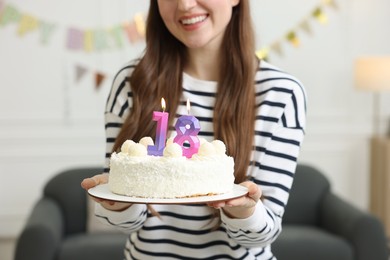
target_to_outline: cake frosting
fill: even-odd
[[[226,149],[225,145],[222,141],[216,140],[209,142],[202,139],[198,152],[190,158],[183,156],[183,148],[169,138],[164,151],[163,156],[152,156],[147,154],[147,145],[153,145],[153,140],[149,137],[145,137],[137,143],[131,140],[124,141],[120,152],[112,154],[110,160],[109,189],[114,193],[127,196],[150,198],[179,198],[197,196],[213,195],[226,193],[232,190],[234,182],[234,161],[232,157],[226,155]]]

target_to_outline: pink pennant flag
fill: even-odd
[[[142,37],[139,33],[136,27],[136,24],[134,23],[125,23],[123,26],[124,29],[131,43],[134,43],[141,40],[142,38]]]
[[[77,65],[76,68],[76,77],[75,79],[76,83],[80,81],[84,76],[86,74],[87,70],[86,68],[80,65]]]
[[[4,6],[4,1],[0,0],[0,15],[1,17],[1,13],[5,5]]]
[[[74,28],[70,28],[68,29],[67,40],[67,48],[73,50],[79,50],[83,49],[84,45],[84,32],[81,30]]]

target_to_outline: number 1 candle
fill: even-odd
[[[165,112],[166,105],[165,102],[164,98],[161,99],[161,104],[163,111],[164,112],[154,111],[153,114],[153,121],[157,121],[156,136],[154,145],[148,145],[148,155],[162,156],[165,146],[167,131],[169,113]]]
[[[175,128],[178,135],[174,138],[174,142],[179,144],[182,148],[183,152],[183,155],[187,157],[187,158],[191,158],[193,154],[197,154],[200,144],[199,138],[197,136],[200,130],[200,125],[199,121],[196,117],[188,115],[184,115],[179,117],[175,125]],[[190,108],[190,104],[188,99],[187,101],[187,110],[189,115]],[[189,147],[185,147],[184,143],[190,146]]]

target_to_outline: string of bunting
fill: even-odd
[[[101,88],[103,81],[108,77],[107,75],[109,74],[106,74],[100,71],[93,71],[87,68],[87,66],[76,64],[74,67],[74,79],[75,83],[79,83],[79,81],[81,81],[87,73],[93,73],[93,78],[95,89],[95,90],[99,90]]]
[[[132,20],[104,28],[85,29],[74,27],[69,27],[65,29],[67,34],[65,46],[70,50],[84,51],[88,52],[101,51],[117,48],[123,48],[127,39],[127,43],[133,44],[144,40],[145,34],[145,19],[143,14],[139,13],[134,16]],[[21,11],[16,7],[10,4],[5,4],[4,0],[0,0],[0,28],[8,25],[15,24],[17,28],[17,32],[18,36],[22,37],[30,33],[39,33],[39,37],[42,44],[48,44],[59,26],[52,22],[41,19],[31,14]]]
[[[69,27],[65,29],[67,34],[65,46],[68,50],[90,52],[107,50],[117,48],[123,48],[127,39],[127,44],[133,44],[143,41],[145,36],[145,16],[139,13],[134,16],[132,20],[104,28],[85,29],[74,27]],[[0,0],[0,29],[10,24],[16,24],[17,28],[17,34],[22,37],[29,33],[38,32],[41,43],[45,45],[49,43],[59,25],[52,22],[43,20],[31,14],[23,12],[14,6],[6,3],[2,0]],[[256,55],[262,59],[268,59],[270,54],[274,52],[280,56],[283,56],[282,44],[285,40],[294,47],[299,47],[301,43],[298,35],[300,30],[309,35],[313,34],[310,25],[310,20],[313,18],[321,24],[325,24],[329,21],[324,9],[328,7],[338,10],[338,6],[335,0],[321,0],[321,3],[315,7],[309,15],[303,19],[294,27],[289,30],[280,38],[256,51]],[[99,89],[104,81],[108,76],[104,73],[90,70],[85,66],[77,64],[75,67],[74,79],[77,84],[88,72],[92,71],[94,75],[95,89]]]
[[[296,26],[287,31],[281,38],[276,40],[268,45],[264,46],[257,51],[256,54],[260,59],[268,59],[270,54],[273,52],[280,56],[283,56],[282,43],[286,41],[293,46],[297,48],[301,45],[301,42],[298,33],[301,31],[309,35],[312,35],[312,29],[310,26],[310,20],[313,18],[321,24],[327,24],[328,20],[328,16],[326,15],[325,10],[328,6],[336,10],[338,9],[338,4],[337,6],[336,0],[322,0],[320,4],[314,8],[310,14],[299,22]]]
[[[68,50],[75,51],[84,51],[90,53],[96,51],[102,51],[122,48],[127,44],[133,44],[143,41],[145,36],[145,18],[143,14],[137,12],[131,21],[128,21],[105,28],[85,29],[74,27],[69,27],[65,29],[66,33],[66,41],[65,45]],[[31,14],[21,11],[16,7],[10,4],[6,4],[3,0],[0,0],[0,29],[12,24],[16,25],[17,36],[22,37],[31,33],[39,33],[39,38],[42,45],[48,45],[59,26],[52,22],[43,20]],[[108,77],[105,73],[98,71],[93,71],[82,65],[78,64],[74,66],[74,80],[77,84],[87,73],[93,73],[94,83],[96,90],[100,89],[104,80]]]

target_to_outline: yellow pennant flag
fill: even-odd
[[[269,52],[269,48],[267,47],[263,47],[263,48],[257,51],[256,52],[256,56],[260,59],[267,59]]]
[[[314,18],[315,17],[321,24],[326,24],[328,21],[328,19],[326,15],[325,15],[320,7],[319,7],[315,9],[312,14]]]
[[[146,30],[145,20],[142,14],[137,14],[134,16],[134,20],[136,27],[136,28],[139,34],[143,37],[145,36]]]
[[[84,50],[88,52],[94,51],[93,50],[94,45],[93,32],[91,30],[88,30],[84,32]]]
[[[39,21],[34,17],[30,15],[26,14],[23,14],[21,18],[19,23],[18,34],[21,36],[25,35],[28,32],[38,29],[39,23]]]
[[[300,41],[297,36],[295,32],[294,31],[290,31],[287,35],[286,37],[289,42],[295,47],[299,47],[300,43]]]

